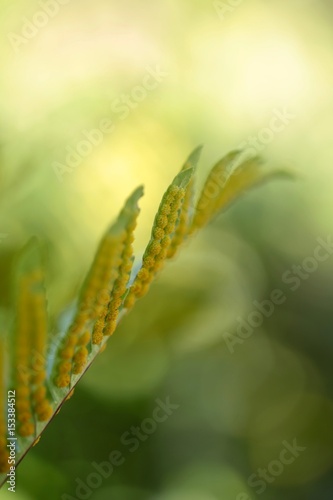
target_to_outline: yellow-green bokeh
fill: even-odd
[[[101,461],[118,444],[122,433],[151,415],[156,399],[169,396],[181,406],[103,485],[93,498],[123,500],[243,500],[257,497],[247,481],[260,467],[265,467],[281,453],[284,441],[297,438],[307,450],[267,487],[262,499],[327,499],[332,488],[333,445],[331,427],[332,403],[332,258],[322,263],[295,293],[284,285],[282,274],[312,255],[320,237],[327,239],[332,227],[333,30],[333,10],[329,1],[262,1],[224,2],[182,1],[68,1],[29,39],[13,42],[42,8],[43,1],[3,0],[0,9],[1,54],[0,107],[0,231],[0,239],[1,306],[9,311],[10,266],[21,246],[34,234],[42,239],[46,259],[50,314],[56,330],[56,318],[74,300],[101,235],[133,188],[144,183],[145,191],[135,245],[138,256],[143,251],[161,195],[193,148],[205,144],[198,174],[200,183],[215,160],[241,144],[249,146],[250,137],[262,138],[276,113],[289,116],[265,144],[260,138],[258,149],[270,165],[285,165],[299,176],[295,182],[276,181],[249,194],[183,249],[183,253],[164,272],[149,294],[122,323],[105,351],[81,381],[74,396],[20,467],[17,500],[60,498],[61,493],[75,494],[75,479],[91,473],[91,461]],[[276,287],[283,289],[286,299],[252,336],[229,353],[223,334],[236,330],[238,316],[246,319],[253,309],[253,302],[267,299]],[[107,118],[114,128],[60,180],[55,171],[55,162],[64,163],[69,148],[76,150],[86,131],[96,129]],[[122,118],[114,103],[133,91],[156,66],[165,74],[155,87]]]

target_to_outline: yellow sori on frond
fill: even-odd
[[[179,248],[187,237],[191,222],[191,213],[193,206],[195,191],[195,172],[202,150],[202,146],[200,146],[194,150],[188,158],[183,166],[181,172],[191,168],[193,169],[193,174],[189,181],[185,191],[184,200],[182,204],[177,225],[171,239],[171,242],[167,254],[168,259],[175,256]]]
[[[47,305],[43,274],[42,270],[37,268],[35,272],[35,280],[34,285],[35,289],[31,296],[31,303],[32,325],[34,329],[34,333],[32,336],[32,386],[33,384],[32,398],[35,414],[38,421],[46,421],[51,417],[53,410],[51,405],[47,396],[47,390],[46,381],[47,377],[46,370],[46,352],[48,337],[48,326]]]
[[[138,273],[133,273],[133,235],[139,213],[138,202],[143,193],[142,187],[135,190],[126,203],[115,223],[111,225],[100,243],[90,270],[84,282],[69,328],[52,338],[48,337],[49,329],[42,263],[37,242],[33,240],[27,245],[17,263],[15,274],[16,319],[13,328],[13,334],[7,339],[9,355],[6,360],[3,336],[0,331],[0,485],[5,482],[8,463],[8,453],[4,447],[6,439],[5,402],[7,389],[16,390],[17,462],[21,460],[28,449],[34,444],[54,414],[58,413],[82,375],[98,354],[104,350],[108,338],[114,331],[122,315],[131,308],[136,301],[147,293],[152,282],[167,260],[174,256],[181,245],[187,238],[233,202],[237,196],[275,175],[287,175],[284,171],[264,171],[259,157],[244,158],[241,152],[233,151],[213,167],[195,204],[195,185],[194,176],[201,149],[197,148],[189,157],[179,173],[165,192],[155,217],[150,240],[144,252]]]
[[[95,258],[95,261],[87,288],[89,296],[93,299],[93,295],[90,295],[90,290],[91,282],[94,282],[95,294],[95,299],[88,302],[79,304],[79,309],[84,308],[90,303],[90,307],[86,309],[88,316],[85,326],[86,330],[81,335],[76,332],[70,332],[69,341],[77,338],[77,344],[72,347],[74,354],[72,359],[73,363],[71,369],[72,373],[76,375],[82,372],[87,363],[89,352],[88,348],[90,343],[97,344],[96,337],[96,332],[93,333],[93,325],[98,323],[101,317],[105,316],[105,310],[109,299],[110,293],[118,274],[118,270],[126,236],[125,231],[121,228],[112,226],[105,237],[107,245],[100,247]],[[68,373],[69,378],[71,373]],[[61,354],[63,357],[63,350]]]
[[[75,317],[57,353],[58,360],[55,372],[55,383],[58,388],[70,386],[72,375],[80,375],[87,365],[92,346],[101,344],[105,335],[110,334],[110,319],[109,314],[116,317],[120,308],[122,297],[125,293],[133,262],[133,255],[132,243],[134,238],[133,234],[136,224],[136,220],[139,213],[138,201],[143,194],[143,188],[139,186],[129,198],[114,224],[112,224],[104,236],[97,250],[92,266],[84,283],[82,292],[79,300]]]
[[[223,189],[228,179],[234,170],[241,153],[238,151],[232,151],[215,164],[209,173],[197,202],[190,232],[192,232],[207,223],[211,216],[214,212],[217,198]]]
[[[241,195],[250,189],[261,184],[266,181],[275,176],[284,176],[291,177],[290,173],[284,170],[267,170],[263,169],[263,160],[258,156],[242,159],[243,152],[235,150],[228,154],[213,167],[208,176],[198,200],[196,207],[192,225],[190,231],[192,233],[204,226],[219,213],[227,208]]]
[[[6,354],[6,350],[5,339],[2,332],[0,332],[0,473],[6,473],[8,469],[8,459],[9,455],[7,445],[7,413],[6,409],[7,393],[7,379]]]
[[[12,344],[12,355],[15,360],[14,371],[14,378],[16,390],[16,415],[18,423],[17,433],[23,437],[32,436],[35,432],[35,421],[46,421],[52,416],[53,410],[47,394],[46,353],[48,333],[47,307],[42,264],[37,241],[33,237],[22,253],[17,264],[16,283],[16,302],[17,312]]]
[[[127,288],[130,277],[134,259],[133,252],[134,231],[137,224],[137,219],[140,211],[138,205],[138,200],[143,196],[143,188],[139,187],[131,196],[126,203],[118,218],[118,222],[125,230],[125,237],[120,258],[120,263],[117,272],[117,277],[115,281],[110,294],[108,303],[105,307],[103,312],[95,325],[93,335],[93,344],[100,344],[105,336],[111,336],[116,327],[117,320]]]
[[[91,268],[85,281],[74,319],[74,320],[67,333],[57,354],[58,362],[56,369],[56,374],[55,383],[57,387],[66,387],[70,385],[72,371],[75,375],[82,372],[87,362],[89,351],[87,347],[91,341],[93,322],[97,320],[107,302],[110,290],[117,276],[116,271],[118,267],[123,246],[125,235],[124,231],[115,231],[112,225],[101,241]]]
[[[150,240],[143,255],[141,267],[136,276],[133,283],[130,288],[125,300],[124,305],[125,309],[130,309],[134,304],[137,299],[142,297],[148,292],[150,285],[157,273],[163,267],[164,263],[167,258],[171,243],[178,224],[188,185],[191,180],[194,173],[194,168],[189,168],[180,172],[175,178],[164,194],[161,202],[155,217]]]

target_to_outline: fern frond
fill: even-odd
[[[108,314],[111,307],[114,315],[121,305],[121,296],[125,293],[127,283],[133,262],[131,245],[137,217],[139,213],[138,201],[143,194],[143,188],[139,187],[127,201],[116,222],[112,224],[104,236],[95,255],[94,261],[83,286],[74,320],[68,331],[58,352],[58,364],[56,368],[55,383],[58,388],[70,386],[72,375],[78,375],[82,373],[88,362],[89,354],[92,350],[92,346],[97,346],[102,343],[104,335],[104,328],[107,327],[107,332],[110,336],[110,324]],[[119,295],[120,290],[124,288],[123,293]]]
[[[137,218],[139,214],[139,209],[137,203],[138,199],[143,195],[143,188],[138,188],[133,195],[128,201],[120,215],[120,220],[124,226],[126,234],[118,268],[118,275],[110,294],[109,301],[99,324],[100,334],[107,336],[112,335],[117,325],[117,320],[124,298],[130,278],[134,259],[132,244],[134,240],[134,233],[137,223]]]
[[[291,177],[290,173],[282,169],[272,170],[265,170],[262,158],[258,156],[252,157],[242,160],[242,152],[236,150],[227,155],[215,165],[209,174],[203,188],[197,204],[190,233],[193,233],[205,225],[218,214],[226,209],[239,197],[250,189],[260,185],[272,178],[278,176]]]
[[[16,415],[18,423],[17,431],[20,436],[26,437],[35,435],[35,420],[42,421],[48,420],[54,412],[47,396],[46,375],[46,351],[48,336],[48,325],[46,295],[44,284],[43,268],[37,242],[34,237],[28,244],[22,253],[17,265],[16,276],[16,321],[14,327],[12,343],[12,355],[15,360],[14,381],[16,389]]]
[[[7,472],[9,467],[8,460],[9,455],[7,445],[7,409],[6,405],[7,397],[7,382],[6,349],[5,338],[2,331],[0,334],[0,474],[4,474]]]
[[[138,299],[145,296],[153,281],[168,259],[173,257],[187,238],[227,207],[240,195],[249,189],[277,175],[290,175],[283,170],[269,171],[265,170],[259,157],[242,159],[242,152],[232,151],[212,168],[195,206],[195,174],[202,147],[194,150],[165,192],[155,216],[150,238],[137,273],[133,273],[134,258],[132,245],[139,212],[138,202],[143,194],[143,188],[139,187],[128,199],[115,222],[107,230],[100,243],[90,269],[84,281],[69,328],[58,335],[50,336],[50,327],[47,312],[47,302],[42,261],[38,242],[34,237],[24,249],[17,263],[15,271],[15,318],[11,334],[8,338],[0,330],[0,486],[5,482],[8,466],[6,405],[7,391],[12,388],[16,393],[16,440],[17,463],[19,463],[32,445],[36,444],[46,426],[73,392],[75,386],[97,356],[105,347],[123,315],[129,311]]]
[[[193,177],[194,172],[194,168],[188,168],[180,172],[174,179],[164,194],[161,202],[155,217],[150,240],[143,255],[142,265],[126,297],[124,305],[125,309],[130,309],[134,304],[137,299],[143,297],[148,291],[152,282],[156,275],[162,268],[167,258],[168,254],[180,217],[183,205],[185,200],[186,190]]]
[[[167,257],[169,259],[175,256],[178,250],[188,235],[191,224],[193,203],[195,194],[195,173],[202,149],[202,146],[198,146],[191,154],[186,161],[181,171],[184,171],[190,168],[194,171],[188,183],[186,188],[183,202],[180,210],[179,219],[174,232],[172,236],[170,245],[168,250]]]

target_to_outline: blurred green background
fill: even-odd
[[[94,471],[91,463],[105,461],[113,449],[121,450],[126,460],[88,496],[96,500],[283,500],[327,500],[333,497],[332,356],[333,256],[318,267],[293,293],[283,281],[282,274],[312,255],[319,239],[332,235],[333,5],[328,1],[256,0],[215,2],[163,0],[141,2],[96,0],[46,1],[1,0],[0,13],[2,77],[0,81],[0,263],[2,308],[10,308],[10,268],[18,251],[31,235],[38,235],[44,243],[48,266],[49,309],[54,322],[76,295],[100,237],[132,189],[143,182],[145,191],[135,245],[138,255],[144,248],[161,195],[193,147],[204,144],[199,173],[201,183],[211,164],[238,145],[255,148],[271,164],[282,164],[300,174],[296,182],[275,181],[247,195],[194,239],[165,270],[146,298],[124,319],[105,350],[81,381],[74,395],[18,468],[17,500],[60,499],[65,492],[75,498],[76,478],[84,480]],[[266,300],[276,287],[284,291],[286,299],[249,338],[230,352],[224,336],[236,332],[239,317],[245,319],[255,310],[253,302]],[[122,434],[153,415],[157,399],[167,399],[180,407],[131,453],[121,442]],[[285,444],[295,441],[306,450],[262,487],[249,485],[249,478],[277,460]],[[65,156],[81,147],[80,143],[106,119],[111,128],[82,154],[71,172]],[[273,118],[282,113],[278,131],[270,129]],[[66,172],[59,176],[59,164],[65,165]],[[11,498],[3,488],[1,498]]]

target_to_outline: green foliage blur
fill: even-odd
[[[91,462],[105,462],[112,450],[120,450],[126,460],[85,497],[97,500],[285,500],[330,500],[333,494],[332,371],[332,285],[333,255],[315,265],[312,259],[320,237],[326,241],[332,234],[333,29],[333,5],[328,1],[182,1],[119,2],[102,0],[39,1],[2,0],[0,8],[1,53],[0,106],[0,305],[9,318],[11,303],[11,273],[18,251],[33,234],[41,238],[46,263],[49,311],[54,333],[60,328],[58,320],[75,298],[104,229],[117,214],[127,196],[138,184],[146,185],[135,245],[138,257],[142,254],[161,195],[191,150],[199,144],[205,144],[198,174],[201,184],[211,164],[237,146],[258,151],[270,165],[284,165],[298,175],[296,182],[275,181],[250,193],[185,246],[177,259],[168,265],[149,293],[122,322],[106,348],[83,378],[74,394],[19,467],[16,500],[50,500],[76,496],[77,478],[84,482],[95,470]],[[145,434],[133,453],[122,441],[122,436],[152,416],[159,399],[180,406],[150,434]],[[275,289],[281,290],[285,299],[256,328],[248,324],[258,304],[268,300]],[[305,450],[280,470],[276,464],[286,444],[295,441]],[[268,479],[262,479],[259,469],[268,469]],[[0,494],[4,500],[11,497],[4,487]],[[242,323],[243,336],[236,333]],[[237,334],[238,342],[229,342]]]

